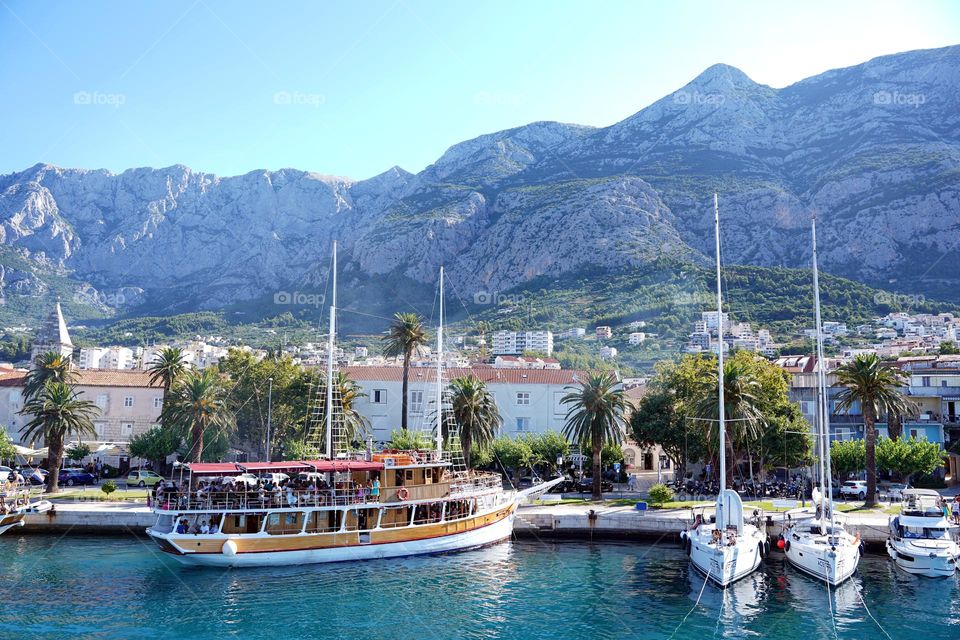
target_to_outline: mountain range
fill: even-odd
[[[887,55],[853,67],[832,70],[778,90],[756,83],[737,68],[716,64],[680,89],[610,127],[598,128],[553,122],[537,122],[458,143],[417,175],[397,167],[365,181],[289,169],[222,177],[180,166],[130,169],[121,173],[40,165],[0,177],[0,290],[6,311],[27,319],[43,316],[54,294],[63,297],[74,318],[150,315],[224,309],[260,317],[289,310],[313,315],[325,291],[332,241],[339,240],[344,296],[377,313],[430,303],[439,266],[445,265],[452,288],[468,304],[541,278],[650,272],[673,264],[709,265],[713,257],[713,193],[719,192],[724,264],[806,268],[810,260],[809,227],[817,215],[822,268],[829,273],[910,296],[960,303],[960,46]]]

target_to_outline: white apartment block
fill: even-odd
[[[134,350],[121,346],[80,348],[78,363],[79,369],[104,369],[115,370],[132,369],[136,367],[136,358]]]
[[[553,335],[551,331],[527,331],[523,332],[505,331],[498,331],[493,334],[492,345],[492,355],[519,355],[527,351],[535,351],[551,356],[553,349]]]
[[[586,332],[586,328],[571,328],[563,331],[558,335],[558,339],[581,339],[585,337]]]
[[[617,356],[618,350],[614,347],[607,346],[603,346],[600,350],[599,354],[602,360],[609,360],[614,358]]]
[[[597,326],[595,330],[595,335],[597,339],[608,339],[612,337],[612,330],[610,326]]]
[[[500,369],[487,366],[469,368],[447,369],[444,374],[447,381],[470,374],[483,380],[496,401],[503,420],[500,434],[514,437],[521,434],[563,430],[568,407],[560,403],[563,396],[588,376],[587,372],[575,370],[535,369]],[[356,410],[370,419],[375,441],[388,441],[392,430],[401,428],[402,367],[353,366],[340,369],[357,383],[366,396],[357,400]],[[409,428],[429,432],[434,426],[437,389],[435,371],[424,369],[411,369],[409,376],[408,403]]]
[[[705,324],[707,329],[711,331],[716,331],[718,328],[718,316],[716,311],[708,311],[706,312],[702,312],[701,316],[702,320]],[[725,328],[729,326],[729,313],[722,313],[722,321]]]
[[[646,339],[646,333],[642,332],[635,332],[629,334],[628,342],[632,345],[639,345],[643,343]]]

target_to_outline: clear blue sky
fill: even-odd
[[[460,140],[540,119],[604,126],[618,121],[686,83],[711,64],[721,61],[738,67],[758,82],[780,87],[830,68],[852,65],[882,54],[960,43],[960,3],[948,1],[660,2],[492,2],[392,0],[365,2],[221,2],[214,0],[43,2],[0,0],[0,122],[4,123],[0,173],[17,171],[42,161],[63,166],[120,170],[132,167],[182,164],[223,175],[288,167],[366,179],[396,164],[417,172]]]

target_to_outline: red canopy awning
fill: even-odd
[[[341,472],[364,471],[376,471],[384,469],[384,464],[379,462],[373,462],[353,460],[315,460],[313,461],[306,461],[303,463],[312,467],[318,472]]]
[[[277,462],[249,462],[239,463],[239,465],[244,471],[253,473],[264,472],[307,471],[311,470],[312,465],[301,461],[279,461]]]
[[[192,474],[207,475],[235,475],[242,472],[236,463],[185,463],[183,464]]]

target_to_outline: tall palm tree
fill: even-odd
[[[416,349],[426,343],[428,338],[421,317],[415,313],[399,312],[395,315],[386,335],[381,339],[385,342],[383,352],[386,357],[402,357],[403,361],[401,426],[404,431],[408,428],[408,382],[410,363],[411,358]]]
[[[744,362],[733,360],[729,360],[724,363],[724,406],[725,410],[727,441],[731,455],[730,464],[726,465],[728,484],[732,484],[734,466],[747,442],[759,438],[766,423],[760,410],[762,386]],[[694,403],[693,410],[696,417],[713,421],[709,430],[713,441],[719,441],[719,425],[716,421],[719,414],[719,391],[715,369],[711,377],[705,380],[698,394],[700,398]]]
[[[471,453],[474,446],[483,447],[492,443],[503,421],[496,402],[483,381],[473,375],[457,378],[451,381],[451,404],[454,417],[459,427],[460,439],[466,466],[470,467]]]
[[[162,382],[165,398],[177,380],[188,370],[187,361],[181,349],[177,347],[165,347],[159,352],[147,370],[150,374],[150,385]]]
[[[875,354],[860,354],[852,361],[841,366],[836,370],[837,382],[844,387],[836,396],[836,411],[850,410],[856,402],[860,404],[864,420],[865,434],[865,460],[867,480],[866,506],[871,507],[876,505],[876,438],[875,421],[882,415],[896,414],[901,415],[908,413],[913,405],[903,394],[902,389],[907,383],[908,376],[901,370],[883,365],[881,359]]]
[[[226,391],[217,372],[211,368],[200,371],[188,371],[173,387],[168,401],[164,403],[161,418],[164,423],[179,429],[185,438],[188,437],[191,445],[189,457],[192,462],[202,462],[204,437],[212,429],[224,430],[233,425],[233,416],[228,408],[226,400]]]
[[[33,366],[26,376],[23,394],[26,401],[36,397],[40,394],[48,382],[72,383],[76,376],[76,372],[72,367],[71,360],[58,352],[52,351],[37,355]]]
[[[47,383],[42,390],[28,401],[20,413],[35,416],[20,429],[29,441],[42,436],[48,450],[48,461],[47,492],[52,493],[59,491],[58,479],[64,453],[64,442],[67,436],[74,434],[80,437],[87,435],[94,436],[95,430],[92,419],[100,413],[94,402],[79,399],[80,393],[75,392],[67,383],[53,380]]]
[[[364,440],[371,433],[372,425],[370,419],[356,410],[355,405],[358,400],[367,396],[356,382],[348,377],[344,372],[337,371],[334,378],[334,415],[338,415],[338,419],[342,419],[344,435],[347,445],[351,442]],[[319,404],[319,410],[315,415],[326,416],[326,379],[320,381],[317,396]],[[339,396],[339,409],[336,403]]]
[[[602,499],[601,480],[601,451],[606,444],[619,444],[623,441],[626,427],[625,415],[630,408],[625,392],[612,372],[590,373],[586,381],[580,382],[579,387],[568,387],[571,391],[561,399],[561,403],[570,407],[566,415],[566,422],[563,433],[567,438],[576,442],[583,447],[590,446],[592,450],[593,474],[593,499],[598,500]]]

